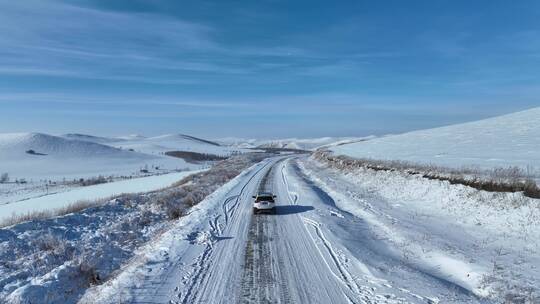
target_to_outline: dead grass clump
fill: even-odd
[[[106,201],[110,199],[100,199],[102,200],[91,201],[81,200],[61,208],[50,210],[37,211],[33,211],[25,213],[13,213],[10,217],[3,219],[0,223],[0,228],[14,225],[19,223],[46,219],[67,214],[79,212],[88,208],[93,207],[99,206],[106,202]]]
[[[33,211],[19,214],[17,213],[12,214],[11,216],[4,219],[0,222],[0,228],[3,227],[9,226],[28,221],[44,219],[52,217],[54,214],[52,211],[48,210],[46,211]]]

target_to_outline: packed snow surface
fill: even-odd
[[[0,222],[14,214],[23,214],[36,211],[42,211],[58,209],[80,201],[89,201],[102,199],[117,195],[124,193],[135,193],[152,191],[169,186],[187,176],[198,171],[187,171],[136,178],[120,181],[77,188],[64,192],[56,193],[39,197],[0,205]]]
[[[421,163],[430,163],[450,167],[473,166],[484,168],[516,166],[523,167],[532,166],[540,170],[540,107],[524,111],[488,119],[467,123],[432,129],[424,130],[378,138],[363,142],[342,145],[330,148],[337,154],[342,154],[358,158],[367,158],[393,160],[402,160]]]

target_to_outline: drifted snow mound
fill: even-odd
[[[478,121],[384,137],[356,143],[342,145],[330,148],[336,153],[361,158],[402,160],[422,163],[431,163],[450,167],[475,166],[485,168],[515,166],[526,168],[532,165],[536,170],[540,170],[540,107],[524,111]]]
[[[141,154],[135,153],[104,145],[92,142],[73,139],[69,139],[40,133],[10,133],[6,134],[0,134],[0,155],[3,158],[15,158],[20,159],[41,157],[50,158],[76,158],[80,159],[89,158],[100,158],[104,157],[111,158],[137,158],[142,159],[151,157]],[[25,152],[33,149],[35,156]]]

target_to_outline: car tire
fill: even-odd
[[[258,214],[258,209],[257,208],[253,208],[253,214]]]

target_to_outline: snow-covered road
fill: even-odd
[[[173,229],[140,253],[141,257],[110,282],[88,292],[82,302],[118,303],[368,303],[484,303],[480,299],[458,285],[407,265],[390,254],[385,255],[380,252],[392,252],[384,243],[373,240],[372,227],[363,219],[339,209],[329,195],[322,190],[299,169],[297,156],[271,158],[255,166],[213,194],[177,223]],[[252,196],[259,190],[273,191],[277,196],[277,215],[252,215]]]

